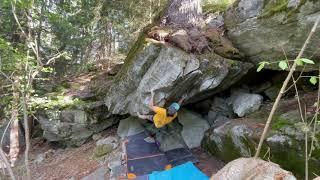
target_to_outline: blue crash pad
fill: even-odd
[[[163,171],[153,172],[153,173],[149,175],[149,180],[209,180],[209,177],[207,176],[203,173],[196,167],[191,162],[187,162],[187,163],[177,166],[169,170]]]

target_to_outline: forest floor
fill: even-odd
[[[50,144],[42,139],[32,139],[32,148],[30,154],[30,161],[32,176],[32,180],[76,180],[81,179],[89,174],[93,172],[101,166],[98,161],[94,160],[93,156],[93,152],[95,147],[95,141],[92,140],[88,142],[80,147],[76,148],[70,148],[62,149]],[[223,162],[207,154],[202,148],[197,148],[192,150],[195,156],[199,159],[199,163],[197,165],[199,169],[209,176],[215,173],[224,166]],[[21,155],[14,170],[16,176],[20,179],[24,179],[25,175],[24,162],[23,155]],[[103,132],[103,137],[114,136],[116,135],[116,127],[108,129]],[[7,179],[2,177],[1,177],[1,179]]]

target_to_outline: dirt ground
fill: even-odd
[[[41,139],[33,139],[32,144],[32,148],[30,154],[30,161],[32,176],[32,180],[77,180],[91,173],[97,169],[100,165],[97,161],[93,159],[93,151],[95,147],[95,143],[93,140],[77,148],[70,148],[62,149],[48,143]],[[215,173],[224,166],[223,162],[207,154],[202,148],[197,148],[192,150],[193,154],[201,161],[197,165],[203,172],[209,176]],[[19,177],[16,179],[25,179],[25,170],[23,166],[24,161],[22,155],[21,155],[14,170],[15,174]],[[106,130],[103,134],[103,137],[107,137],[116,134],[116,128]],[[0,179],[9,179],[4,177],[0,177]]]
[[[197,165],[198,168],[209,177],[216,173],[219,170],[225,165],[225,163],[218,159],[210,155],[204,150],[201,148],[194,148],[196,149],[192,149],[193,154],[196,156],[199,161],[199,162]]]

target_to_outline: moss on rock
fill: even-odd
[[[304,140],[297,140],[294,136],[282,135],[284,133],[276,130],[288,125],[281,118],[277,123],[273,125],[273,130],[269,133],[268,137],[262,147],[262,150],[260,154],[260,157],[266,160],[269,160],[278,164],[283,168],[287,170],[292,171],[299,179],[304,177],[304,166],[305,162],[304,151]],[[255,148],[259,142],[259,138],[262,132],[256,135],[248,134],[243,134],[237,137],[239,139],[235,142],[233,135],[233,128],[239,124],[235,123],[233,124],[223,125],[223,128],[218,131],[212,130],[212,129],[207,132],[205,137],[202,143],[202,147],[206,149],[213,155],[218,157],[227,162],[228,162],[240,157],[246,157],[246,155],[241,148],[249,152],[249,155],[253,156],[255,152]],[[320,174],[320,148],[318,147],[314,149],[312,156],[309,161],[309,171],[316,174]],[[254,132],[253,125],[250,129]]]
[[[236,1],[234,0],[205,0],[202,2],[202,6],[203,12],[207,14],[207,13],[222,12],[224,11]]]
[[[94,150],[94,157],[96,158],[100,158],[112,152],[113,148],[113,146],[109,144],[104,144],[96,146],[96,148]]]

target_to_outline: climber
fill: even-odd
[[[161,107],[155,106],[153,101],[154,99],[154,91],[151,91],[151,98],[149,104],[149,108],[156,113],[153,115],[143,115],[138,112],[138,116],[139,118],[149,120],[153,122],[157,128],[160,128],[173,121],[177,116],[177,112],[180,108],[181,105],[183,101],[186,97],[184,96],[177,102],[172,103],[167,109]]]

